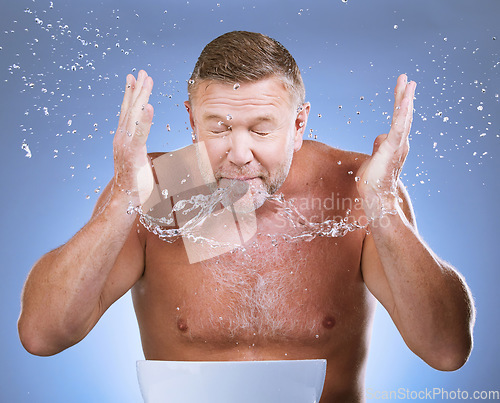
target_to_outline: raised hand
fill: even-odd
[[[127,76],[125,92],[121,108],[118,127],[113,141],[114,163],[114,173],[112,193],[122,192],[126,195],[131,206],[136,207],[145,202],[151,194],[154,184],[154,180],[146,148],[146,142],[151,128],[154,111],[152,106],[148,102],[153,86],[153,81],[143,69],[138,74],[137,81],[131,73]]]
[[[395,99],[393,117],[389,134],[382,134],[375,138],[372,155],[360,167],[357,174],[357,185],[358,191],[363,200],[363,205],[365,212],[369,218],[379,217],[384,211],[396,209],[398,198],[397,191],[398,179],[409,150],[409,142],[408,138],[413,117],[413,101],[416,85],[414,81],[408,82],[406,74],[402,74],[398,78],[395,90]]]

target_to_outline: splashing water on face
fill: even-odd
[[[147,230],[153,233],[166,242],[173,242],[182,237],[212,248],[220,248],[245,249],[242,244],[228,242],[209,235],[204,230],[203,225],[208,219],[221,213],[223,206],[230,208],[232,204],[243,196],[247,189],[239,186],[238,181],[225,188],[219,188],[211,194],[199,194],[177,201],[169,214],[163,217],[155,217],[143,211],[140,207],[136,209],[140,216],[140,221]],[[381,219],[388,214],[396,214],[396,211],[386,209],[382,207],[379,217],[366,218],[362,223],[351,215],[351,210],[345,211],[345,216],[321,221],[312,221],[300,212],[294,200],[287,200],[282,193],[272,195],[266,194],[266,201],[275,213],[275,218],[282,223],[275,232],[266,234],[275,244],[279,242],[311,241],[317,237],[342,237],[353,231],[362,230],[369,232],[368,226],[377,219]],[[188,215],[193,217],[182,225],[175,227],[176,217]]]

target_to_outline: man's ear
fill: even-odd
[[[185,100],[184,105],[189,115],[190,125],[193,133],[195,133],[195,126],[194,121],[193,110],[191,106],[190,101],[186,101]],[[195,136],[193,136],[193,143],[195,140]]]
[[[311,105],[309,102],[305,102],[298,110],[295,122],[294,149],[295,152],[299,151],[302,145],[303,141],[303,136],[305,132]]]

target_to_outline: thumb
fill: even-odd
[[[374,142],[373,146],[372,155],[376,153],[378,150],[381,144],[387,139],[388,135],[389,134],[382,134],[378,136],[377,136]]]

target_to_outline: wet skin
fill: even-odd
[[[211,167],[220,186],[232,179],[250,184],[245,206],[255,206],[257,232],[239,249],[191,264],[182,241],[165,242],[146,230],[129,208],[146,202],[154,187],[154,177],[148,157],[146,143],[153,117],[153,107],[148,103],[154,82],[143,70],[136,79],[129,74],[113,148],[115,175],[99,198],[90,221],[69,242],[43,256],[33,268],[25,284],[21,314],[18,324],[22,344],[36,355],[53,355],[81,341],[111,305],[131,288],[146,359],[163,360],[225,360],[328,359],[327,374],[321,403],[364,401],[364,373],[376,298],[387,310],[409,348],[431,366],[441,370],[456,370],[466,362],[472,347],[473,305],[468,287],[452,266],[437,257],[418,236],[409,199],[397,180],[408,151],[415,85],[401,74],[395,87],[395,106],[390,132],[376,138],[371,156],[341,151],[317,142],[302,140],[310,107],[306,102],[300,108],[277,77],[243,84],[236,91],[232,85],[201,81],[186,106],[196,139],[205,143]],[[293,201],[303,218],[314,223],[348,216],[362,223],[371,216],[370,233],[360,228],[341,237],[317,237],[313,240],[288,242],[278,235],[293,229],[280,217],[278,205],[262,196],[276,191]],[[379,217],[387,209],[393,213]]]
[[[257,210],[258,232],[248,244],[246,251],[225,254],[197,264],[190,265],[181,239],[169,244],[140,227],[140,241],[145,250],[144,273],[133,288],[133,300],[140,328],[144,352],[147,359],[168,360],[260,360],[326,358],[328,363],[322,402],[362,400],[365,364],[375,304],[375,300],[364,284],[360,268],[361,254],[366,231],[358,230],[339,238],[319,237],[310,242],[301,241],[272,243],[266,235],[283,229],[271,207]],[[325,200],[338,193],[353,201],[357,195],[354,179],[348,172],[356,170],[364,156],[333,149],[320,143],[306,141],[294,156],[289,176],[280,190],[287,199],[295,198],[305,218],[317,221],[319,217],[327,219],[345,216],[348,205],[321,209],[317,200]],[[246,315],[247,320],[242,324],[241,316]],[[275,293],[276,287],[283,291]]]
[[[133,298],[146,359],[162,360],[261,360],[326,358],[328,363],[322,402],[363,400],[364,374],[375,301],[364,283],[361,268],[363,246],[367,233],[359,229],[340,238],[318,237],[310,242],[272,242],[268,234],[286,233],[286,226],[276,213],[276,206],[262,198],[262,191],[279,191],[288,200],[294,199],[303,217],[314,222],[344,218],[349,210],[355,220],[365,215],[357,200],[359,196],[354,176],[367,156],[338,150],[317,142],[302,140],[309,110],[308,103],[298,109],[280,80],[273,78],[241,85],[237,91],[230,85],[211,82],[199,85],[190,103],[186,105],[197,141],[204,141],[215,177],[221,184],[227,178],[247,181],[250,185],[249,194],[256,206],[257,234],[245,244],[246,251],[238,250],[190,265],[182,241],[167,243],[138,225],[128,250],[137,250],[136,255],[144,256],[141,273],[133,288]],[[340,197],[346,202],[329,206],[326,200]]]

